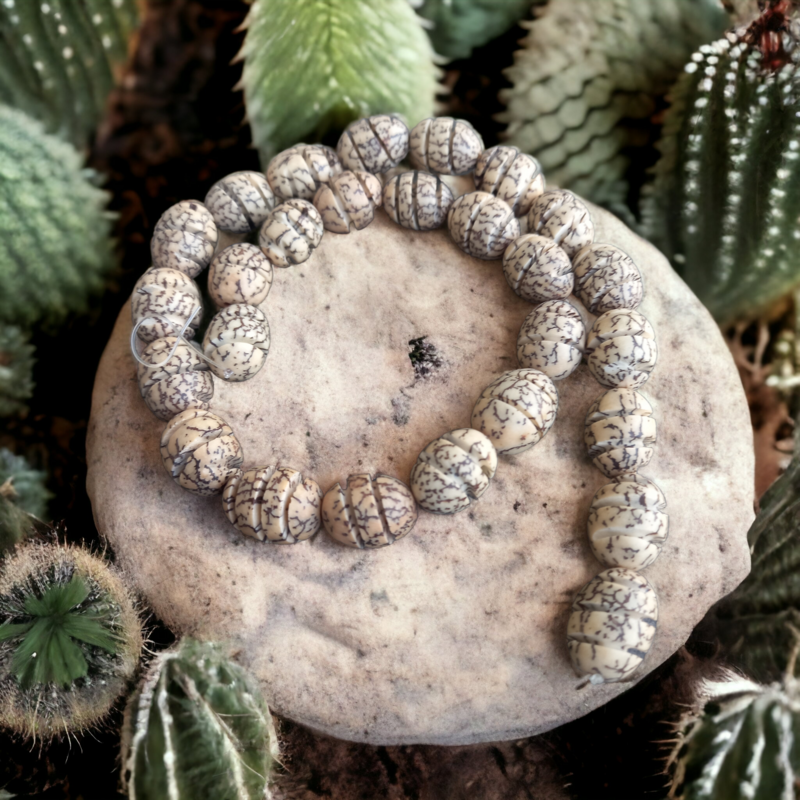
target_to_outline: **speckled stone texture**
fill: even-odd
[[[626,690],[626,684],[579,687],[569,660],[565,631],[576,591],[603,568],[591,553],[586,526],[593,494],[609,481],[592,465],[583,442],[584,417],[602,390],[584,364],[559,385],[560,410],[553,428],[535,448],[516,457],[501,456],[496,476],[481,499],[461,515],[441,516],[421,512],[413,532],[393,546],[371,551],[341,547],[322,532],[309,542],[274,546],[242,535],[225,519],[220,498],[194,496],[174,484],[161,463],[159,442],[163,425],[150,414],[139,396],[134,363],[128,351],[130,308],[123,308],[96,379],[88,446],[89,488],[98,527],[109,538],[119,562],[159,617],[178,632],[235,641],[243,664],[258,675],[274,711],[339,738],[376,743],[467,743],[515,738],[544,731],[581,716]],[[251,382],[234,385],[218,381],[211,409],[231,424],[244,450],[245,467],[283,463],[318,481],[323,491],[352,472],[386,472],[406,482],[420,450],[443,432],[468,425],[477,395],[501,372],[514,368],[518,331],[531,306],[508,289],[499,264],[472,258],[460,251],[443,230],[423,234],[402,229],[379,212],[369,228],[346,236],[327,235],[307,263],[279,273],[265,305],[274,338],[266,366]],[[593,208],[598,241],[612,241],[630,254],[642,270],[646,293],[641,309],[659,336],[660,362],[641,391],[653,405],[660,432],[655,456],[642,475],[653,478],[666,495],[671,531],[658,560],[643,573],[659,593],[659,628],[639,679],[677,650],[710,606],[744,579],[750,564],[745,534],[753,517],[753,448],[748,409],[734,364],[711,317],[658,253],[609,214]],[[433,347],[414,371],[408,342],[424,337]]]

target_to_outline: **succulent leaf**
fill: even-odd
[[[32,468],[24,457],[15,455],[6,448],[0,448],[0,494],[5,494],[22,510],[43,520],[47,513],[47,503],[52,494],[45,488],[46,473]]]
[[[21,329],[13,325],[7,325],[0,322],[0,417],[9,416],[25,411],[26,406],[24,401],[31,397],[33,390],[32,370],[34,361],[33,356],[34,349]],[[2,280],[0,280],[0,295],[2,292]]]

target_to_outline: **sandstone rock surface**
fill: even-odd
[[[561,402],[557,421],[538,446],[517,456],[501,456],[496,478],[479,502],[462,514],[444,518],[421,512],[416,528],[398,544],[369,553],[339,546],[324,535],[295,546],[272,546],[242,536],[224,519],[220,499],[191,496],[172,482],[161,464],[158,443],[164,424],[150,414],[138,394],[135,365],[129,352],[130,310],[126,303],[98,369],[88,444],[88,486],[98,526],[112,544],[119,562],[158,615],[178,632],[235,643],[242,663],[260,678],[271,707],[279,714],[339,738],[376,744],[465,744],[529,736],[579,717],[627,689],[625,684],[580,688],[569,664],[565,636],[570,603],[577,590],[603,568],[591,554],[585,526],[593,493],[608,480],[591,464],[583,443],[583,416],[602,390],[584,364],[558,386]],[[517,331],[532,306],[514,295],[503,278],[501,262],[480,261],[461,252],[443,230],[423,234],[398,228],[380,212],[370,228],[342,237],[328,232],[309,262],[280,272],[263,307],[274,337],[265,368],[247,384],[217,383],[210,409],[231,424],[244,449],[246,467],[278,462],[304,471],[325,489],[353,472],[382,471],[406,481],[419,452],[433,437],[468,424],[475,398],[498,373],[516,367]],[[609,214],[593,207],[597,241],[612,242],[631,254],[643,273],[646,297],[640,309],[655,327],[660,352],[658,366],[641,390],[652,404],[660,433],[655,456],[645,472],[666,494],[671,531],[659,560],[645,571],[660,601],[658,633],[637,680],[676,651],[711,604],[738,585],[750,567],[745,535],[753,515],[753,444],[748,411],[734,364],[711,317],[658,252]]]

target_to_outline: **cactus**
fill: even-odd
[[[176,647],[157,655],[140,687],[130,700],[126,709],[122,743],[123,780],[130,800],[209,798],[216,800],[262,800],[265,796],[277,744],[269,711],[250,677],[226,657],[220,646],[183,639]]]
[[[32,517],[13,502],[7,495],[6,485],[0,485],[0,558],[13,551],[16,546],[34,531],[34,521]]]
[[[336,134],[355,118],[381,112],[394,112],[404,115],[410,124],[432,115],[438,77],[430,42],[408,0],[383,0],[380,4],[364,0],[330,0],[326,4],[288,0],[255,0],[245,22],[247,33],[239,58],[245,60],[242,79],[253,139],[265,164],[277,152],[300,141],[317,141],[328,132]]]
[[[103,560],[80,548],[29,543],[5,562],[0,583],[0,725],[27,737],[47,739],[64,733],[79,732],[99,722],[126,687],[135,670],[142,646],[141,626],[130,596],[117,575]]]
[[[32,515],[41,519],[45,517],[47,512],[47,503],[52,494],[45,488],[46,473],[33,469],[23,457],[15,455],[6,448],[0,448],[0,492],[11,499],[18,508]]]
[[[72,146],[45,132],[40,124],[18,111],[0,105],[0,320],[11,323],[30,324],[43,317],[50,321],[59,321],[70,311],[85,311],[89,294],[102,288],[104,276],[113,265],[112,244],[109,237],[112,215],[105,210],[107,194],[91,183],[92,174],[82,168],[82,159]]]
[[[31,397],[33,390],[32,370],[34,361],[33,356],[34,349],[20,328],[0,322],[0,417],[10,416],[24,411],[26,407],[24,401]]]

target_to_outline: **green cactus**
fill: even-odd
[[[406,0],[330,0],[324,4],[308,0],[255,0],[245,23],[247,33],[239,58],[244,60],[242,81],[253,138],[264,164],[279,151],[300,141],[317,141],[331,131],[334,135],[354,119],[375,113],[394,112],[405,116],[410,125],[433,114],[438,72],[433,62],[433,51],[419,19]]]
[[[114,68],[124,63],[127,53],[127,41],[138,23],[137,0],[4,0],[0,5],[0,102],[15,107],[40,120],[49,132],[70,140],[79,148],[83,148],[103,114],[107,97],[114,83]]]
[[[0,725],[27,737],[47,739],[66,733],[79,732],[99,722],[126,687],[136,668],[142,645],[141,625],[131,599],[119,578],[103,560],[80,548],[28,543],[4,563],[0,583]]]
[[[34,361],[33,356],[34,349],[20,328],[0,322],[0,417],[10,416],[25,411],[25,401],[31,397],[33,390],[32,370]],[[2,293],[2,284],[0,280],[0,293]]]
[[[103,279],[114,263],[110,232],[112,215],[105,210],[108,195],[93,184],[94,175],[82,167],[82,158],[72,146],[45,132],[40,124],[16,110],[0,105],[0,321],[30,325],[41,318],[53,322],[62,319],[68,312],[86,310],[88,296],[103,287]]]
[[[23,457],[15,455],[6,448],[0,448],[0,493],[5,489],[5,493],[14,503],[18,507],[29,514],[42,519],[46,516],[48,499],[53,495],[45,488],[46,473],[33,469]]]
[[[15,547],[35,530],[33,518],[8,497],[5,485],[0,485],[0,558],[13,551]]]
[[[237,800],[262,800],[265,796],[277,745],[269,711],[252,679],[242,669],[227,658],[219,646],[184,639],[176,647],[157,655],[140,687],[130,700],[126,709],[122,745],[124,781],[130,800],[192,799]]]

